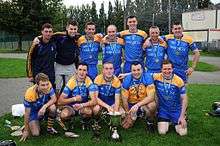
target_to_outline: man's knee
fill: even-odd
[[[63,109],[60,114],[60,118],[63,120],[68,120],[72,115],[72,113],[67,109]]]
[[[94,106],[93,110],[93,114],[96,115],[98,115],[101,109],[102,108],[98,105],[97,105],[95,106]]]
[[[187,128],[183,128],[179,125],[176,125],[175,127],[176,131],[180,136],[184,136],[187,135]]]
[[[165,135],[168,131],[169,123],[167,122],[159,122],[158,125],[158,133],[161,135]]]
[[[32,130],[34,131],[30,131],[32,132],[32,136],[36,137],[40,135],[40,131],[38,130]]]
[[[91,117],[92,115],[92,109],[87,107],[88,108],[84,108],[80,110],[80,114],[84,117]]]
[[[53,105],[52,105],[49,107],[48,108],[49,117],[54,118],[56,117],[56,107],[54,103]]]
[[[164,135],[168,132],[167,131],[166,129],[159,129],[158,127],[158,132],[160,135]]]

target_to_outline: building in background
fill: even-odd
[[[194,41],[198,43],[201,49],[214,50],[220,50],[220,9],[217,9],[217,6],[216,9],[212,10],[201,10],[189,12],[186,12],[182,13],[182,22],[184,30],[184,33],[189,35],[193,37]]]

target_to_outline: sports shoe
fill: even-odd
[[[59,133],[53,128],[47,128],[47,131],[48,133],[53,135]]]

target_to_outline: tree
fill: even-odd
[[[96,23],[98,22],[98,15],[96,9],[96,5],[94,1],[92,3],[91,12],[90,10],[91,16],[91,21],[92,21]]]
[[[113,17],[114,15],[113,20],[113,24],[115,24],[117,26],[118,30],[118,31],[122,31],[123,30],[124,18],[124,13],[123,8],[121,2],[118,1],[120,0],[115,0],[115,6],[113,12]]]
[[[111,2],[109,0],[109,5],[108,14],[107,25],[113,24],[113,16],[114,18],[113,11],[113,7]]]
[[[62,0],[31,0],[33,1],[27,0],[17,0],[5,1],[1,0],[0,3],[0,29],[10,33],[15,34],[18,36],[18,45],[17,50],[22,50],[22,38],[26,35],[34,34],[38,36],[37,31],[44,22],[51,22],[55,27],[56,29],[61,28],[61,26],[59,26],[62,22],[64,18],[65,13],[62,13],[62,4]]]
[[[106,16],[104,8],[104,2],[103,4],[102,2],[101,7],[99,11],[99,26],[100,30],[97,31],[100,32],[105,32],[106,25],[105,27],[106,23]]]

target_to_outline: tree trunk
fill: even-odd
[[[16,51],[22,51],[22,35],[19,35],[18,41],[18,45]]]

